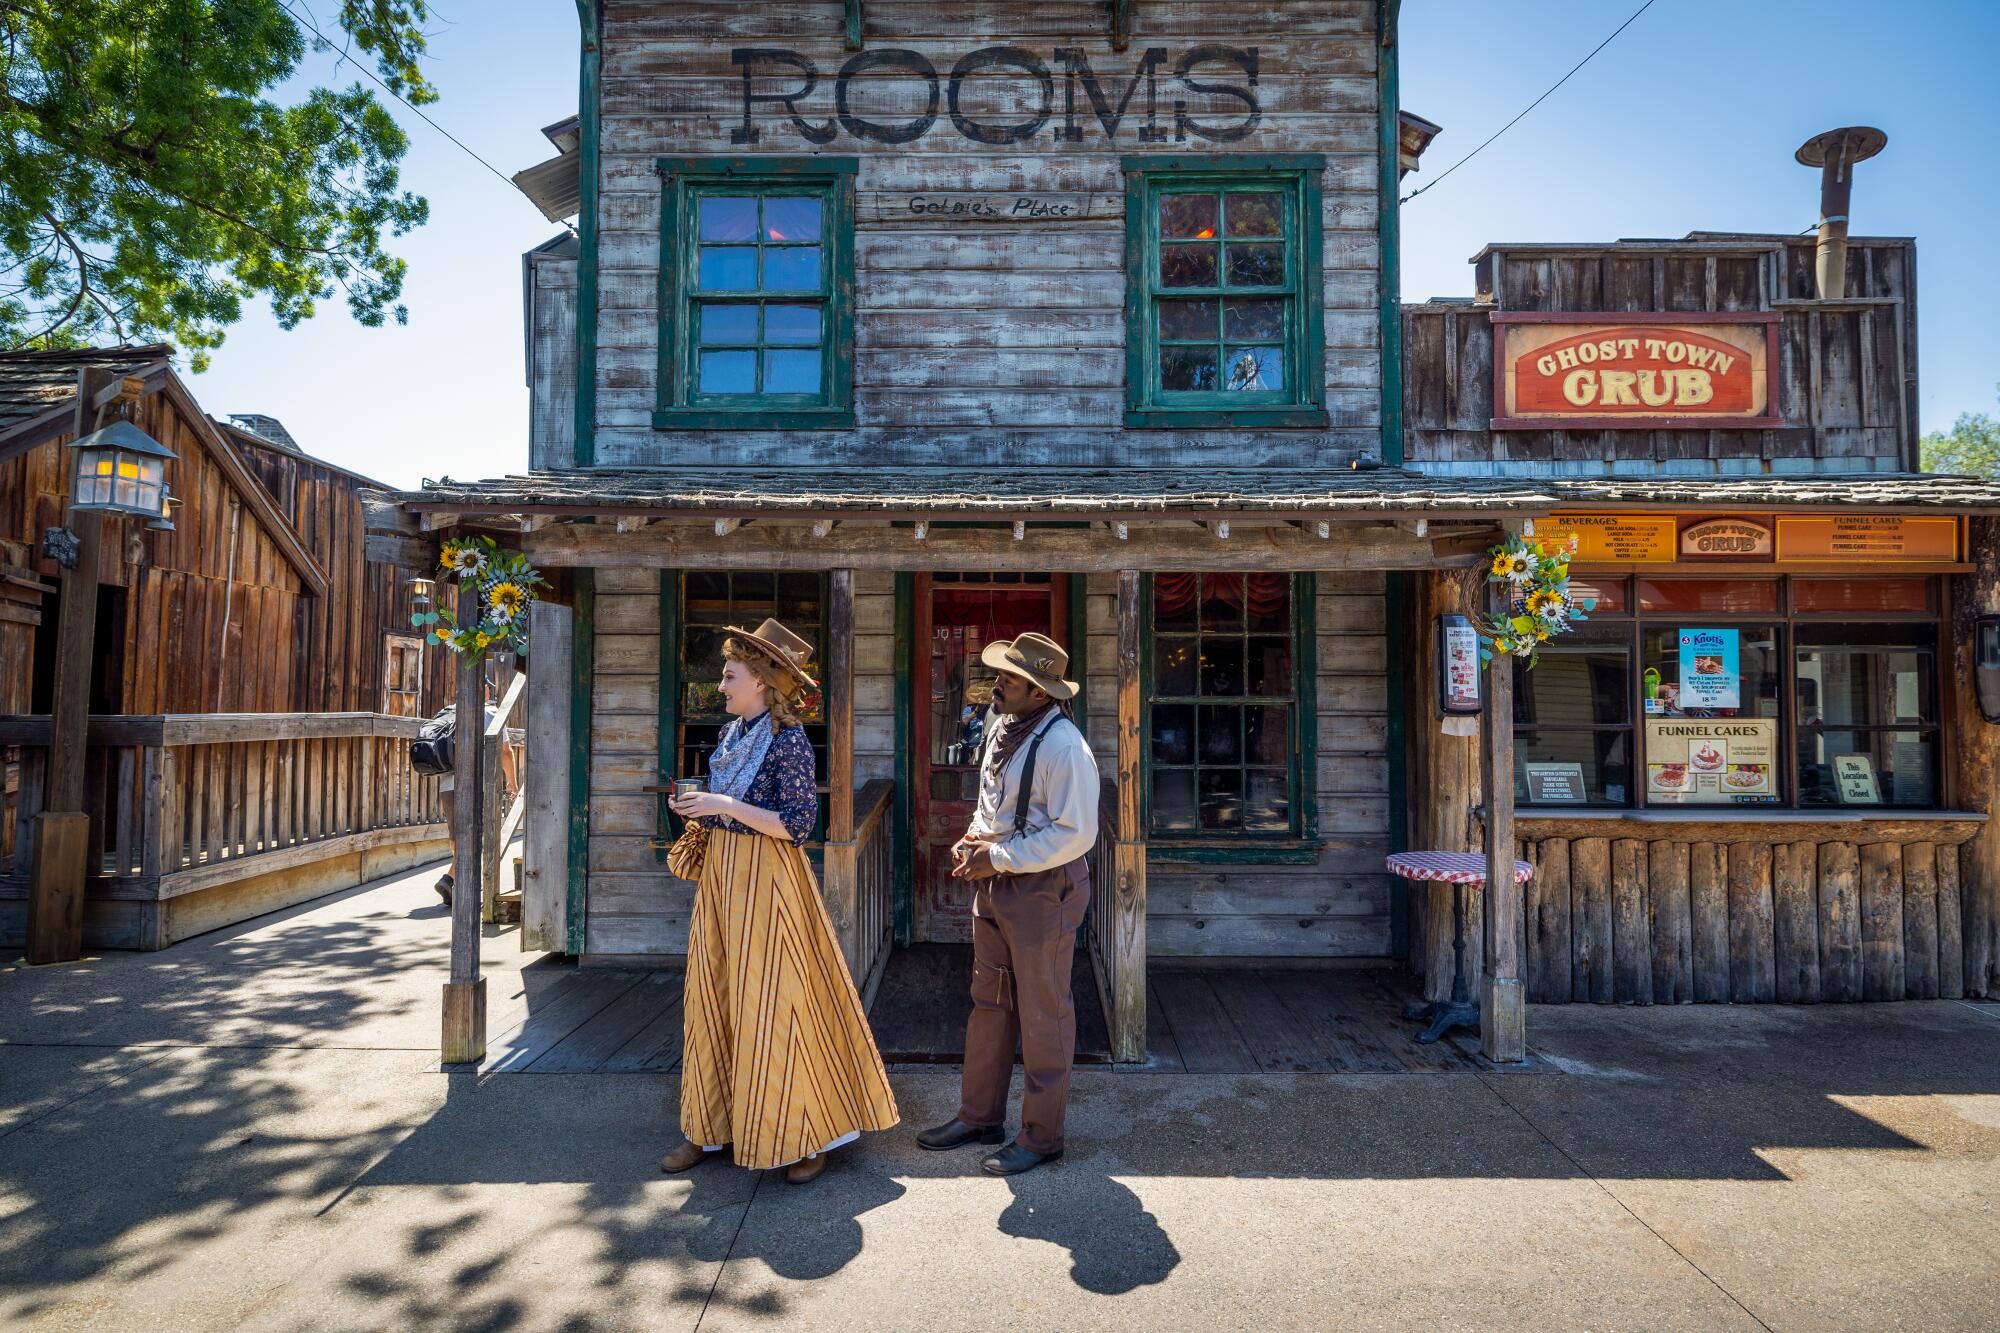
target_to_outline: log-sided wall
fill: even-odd
[[[1138,6],[1128,49],[1109,44],[1110,5],[1019,0],[871,0],[862,7],[863,56],[916,51],[938,72],[936,87],[880,63],[846,81],[841,5],[708,0],[664,7],[653,0],[608,0],[604,3],[594,451],[599,465],[767,463],[775,455],[805,464],[953,466],[972,458],[1063,466],[1342,465],[1358,453],[1379,453],[1378,103],[1373,0],[1285,0],[1254,6],[1179,1]],[[1125,430],[1125,154],[1322,153],[1326,430]],[[657,389],[661,183],[654,164],[661,154],[857,156],[855,429],[830,431],[657,431],[651,425]],[[1254,124],[1234,97],[1182,85],[1176,64],[1199,47],[1257,48]],[[825,143],[805,138],[776,94],[801,88],[807,76],[783,61],[760,66],[744,144],[744,71],[732,51],[774,47],[812,65],[814,89],[796,107]],[[1026,196],[1071,211],[1070,217],[944,219],[910,210],[913,196],[943,204]],[[1058,49],[1081,50],[1112,110],[1154,48],[1164,52],[1107,135],[1082,86],[1069,85]],[[1052,91],[1012,61],[955,79],[954,66],[969,53],[1002,44],[1030,54],[1052,71]],[[883,142],[852,131],[837,113],[902,126],[922,119],[928,97],[935,121],[911,142]],[[1199,122],[1230,128],[1226,141],[1177,130],[1176,101]],[[1195,83],[1244,82],[1235,64],[1197,66]],[[954,112],[991,127],[983,141],[957,129]]]

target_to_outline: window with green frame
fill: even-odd
[[[1127,183],[1127,427],[1222,426],[1310,427],[1325,425],[1319,180],[1325,159],[1317,154],[1274,156],[1129,157],[1124,160]]]
[[[1176,847],[1197,851],[1203,842],[1256,859],[1286,859],[1271,852],[1289,847],[1306,856],[1314,833],[1314,725],[1312,702],[1311,576],[1279,573],[1162,573],[1150,575],[1145,599],[1146,627],[1145,807],[1152,852],[1172,858]]]
[[[663,592],[663,686],[660,703],[662,778],[707,775],[709,754],[729,720],[719,688],[727,626],[754,628],[771,616],[813,644],[812,675],[825,660],[826,576],[810,572],[690,571],[670,576]],[[822,795],[814,839],[824,827],[828,742],[822,694],[816,689],[807,691],[799,716],[814,751],[816,772]]]
[[[655,427],[717,428],[822,427],[852,425],[853,159],[662,159],[659,375]]]

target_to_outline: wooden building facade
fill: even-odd
[[[1759,670],[1750,708],[1800,680],[1791,637],[1820,611],[1929,598],[1885,637],[1887,718],[1850,727],[1899,736],[1901,692],[1942,699],[1949,676],[1911,677],[1912,625],[1931,627],[1927,671],[1967,645],[1946,608],[1995,594],[1978,570],[2000,489],[1914,474],[1914,253],[1907,242],[1857,242],[1862,281],[1842,303],[1798,295],[1795,247],[1775,237],[1489,250],[1476,301],[1404,308],[1395,300],[1399,153],[1394,3],[998,3],[583,3],[582,112],[556,159],[524,173],[553,217],[578,210],[576,259],[545,246],[526,265],[535,431],[528,474],[406,493],[404,550],[452,530],[499,534],[567,584],[567,606],[538,606],[530,729],[565,757],[530,778],[529,940],[599,961],[679,956],[693,890],[664,871],[665,816],[643,786],[696,771],[717,726],[718,627],[774,614],[818,642],[826,690],[812,728],[828,793],[819,848],[828,903],[864,987],[898,944],[964,939],[966,906],[937,853],[970,809],[965,721],[980,705],[979,645],[1030,628],[1063,641],[1085,689],[1078,706],[1107,781],[1091,949],[1119,1059],[1143,1058],[1147,958],[1409,958],[1437,988],[1439,903],[1390,879],[1383,858],[1399,847],[1476,848],[1484,832],[1475,737],[1436,711],[1434,617],[1485,602],[1488,551],[1512,532],[1589,536],[1577,572],[1599,592],[1592,635],[1626,634],[1623,656],[1581,655],[1582,694],[1541,691],[1579,675],[1553,652],[1499,718],[1526,846],[1546,870],[1531,898],[1491,894],[1483,968],[1516,1019],[1529,967],[1585,976],[1581,999],[1645,998],[1599,982],[1660,926],[1675,978],[1657,998],[1721,998],[1680,989],[1681,942],[1712,928],[1719,872],[1730,968],[1761,947],[1778,966],[1778,919],[1811,842],[1815,903],[1847,862],[1788,766],[1806,722],[1774,713],[1760,764],[1776,809],[1677,810],[1640,792],[1654,611],[1716,623]],[[1941,777],[1988,728],[1941,703],[1922,720],[1929,788],[1886,740],[1870,752],[1906,898],[1936,902],[1940,848],[1980,847],[1992,783]],[[1777,607],[1654,587],[1644,560],[1703,520],[1743,518],[1781,546],[1693,573],[1723,588],[1754,562]],[[1854,519],[1943,518],[1952,535],[1924,526],[1889,584],[1830,590]],[[1999,983],[1970,953],[2000,884],[1968,864],[1957,881],[1965,994]],[[1519,328],[1531,373],[1496,352],[1494,330]],[[1610,364],[1656,332],[1659,367]]]

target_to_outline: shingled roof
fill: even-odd
[[[78,372],[87,369],[101,369],[120,375],[170,360],[173,349],[162,344],[93,349],[0,353],[0,445],[16,430],[69,403],[74,398]]]
[[[1270,513],[1274,516],[1401,514],[1474,517],[1575,507],[1654,506],[1762,509],[1845,507],[2000,511],[2000,482],[1968,477],[1876,473],[1816,476],[1525,478],[1438,477],[1398,468],[1371,469],[1167,470],[1110,469],[992,472],[974,469],[893,469],[851,470],[749,469],[545,470],[474,482],[442,480],[394,497],[412,509],[468,513],[625,513],[655,511],[715,514],[862,512],[875,515],[1058,516],[1124,516]]]

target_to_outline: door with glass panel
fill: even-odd
[[[964,833],[977,804],[979,756],[988,730],[995,722],[988,711],[995,672],[979,662],[984,645],[1031,631],[1048,635],[1067,648],[1067,581],[1044,573],[939,574],[916,577],[916,656],[912,685],[915,858],[913,937],[922,942],[965,942],[971,939],[971,883],[951,878],[950,846]]]

